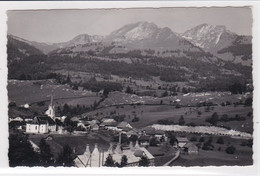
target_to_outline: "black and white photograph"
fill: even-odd
[[[254,116],[252,104],[253,100],[252,49],[252,31],[253,21],[251,6],[230,7],[190,7],[106,9],[89,9],[11,10],[7,10],[7,63],[8,121],[9,147],[8,151],[9,167],[25,166],[30,167],[73,167],[77,168],[98,167],[113,167],[117,168],[134,167],[171,167],[180,166],[184,167],[203,166],[252,166],[254,162],[253,157],[253,148]]]

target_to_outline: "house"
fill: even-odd
[[[77,123],[77,127],[80,127],[84,129],[89,129],[90,126],[88,122],[86,121],[80,121]]]
[[[186,152],[190,155],[197,155],[198,153],[198,148],[194,143],[188,142],[190,143],[185,144],[183,148],[184,148],[184,152]]]
[[[90,129],[94,131],[98,131],[99,129],[99,128],[98,124],[94,123],[91,123],[90,125]]]
[[[143,129],[143,133],[144,135],[153,136],[155,135],[155,129],[151,127],[146,127]]]
[[[25,129],[25,124],[26,126],[25,122],[21,121],[23,122],[19,121],[13,121],[9,122],[9,128],[14,129],[22,130]]]
[[[178,146],[181,148],[182,148],[190,141],[185,137],[176,137],[176,138],[178,142]]]
[[[163,156],[166,154],[162,151],[161,152],[161,147],[155,146],[150,146],[148,147],[147,148],[147,149],[152,155],[156,157]]]
[[[134,128],[127,122],[124,121],[120,122],[117,126],[117,128],[122,129],[129,128],[130,129]]]
[[[19,117],[14,118],[9,120],[12,121],[23,122],[23,118]]]
[[[117,122],[113,119],[103,119],[101,125],[100,123],[100,127],[106,128],[111,127],[116,127],[117,126]]]
[[[26,133],[40,133],[44,134],[45,133],[52,132],[56,131],[56,125],[55,121],[51,118],[47,116],[37,116],[35,117],[34,118],[32,122],[30,122],[26,123]]]
[[[163,137],[165,141],[167,141],[167,137],[164,131],[162,130],[155,130],[154,135],[157,139],[157,140],[161,140]]]
[[[29,122],[33,120],[32,118],[25,118],[24,120],[25,122]]]
[[[138,132],[136,130],[132,129],[131,129],[127,131],[126,132],[123,128],[123,132],[127,135],[128,138],[132,136],[138,136]]]
[[[138,140],[138,142],[139,142],[141,146],[148,146],[150,142],[150,138],[152,137],[145,135],[144,136],[140,136]]]

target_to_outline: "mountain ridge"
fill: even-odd
[[[82,34],[78,35],[66,42],[49,44],[30,41],[17,37],[16,38],[31,45],[40,50],[45,54],[62,53],[68,53],[87,52],[91,51],[106,50],[106,53],[127,53],[133,50],[145,50],[150,49],[161,53],[171,52],[163,56],[178,56],[182,55],[185,56],[184,52],[201,52],[203,50],[212,54],[221,59],[238,63],[240,62],[246,65],[251,65],[250,61],[252,56],[248,55],[241,55],[233,54],[237,48],[243,47],[246,42],[246,48],[250,48],[251,42],[250,37],[238,35],[228,30],[225,26],[221,25],[214,26],[206,23],[198,25],[180,34],[173,32],[170,28],[166,27],[162,28],[151,22],[141,21],[140,22],[127,24],[105,36]],[[236,39],[240,38],[240,40]]]

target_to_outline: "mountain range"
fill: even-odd
[[[225,26],[215,26],[208,24],[201,24],[180,34],[173,32],[169,27],[159,28],[156,24],[148,22],[138,22],[136,23],[128,24],[114,31],[107,36],[103,36],[83,34],[77,36],[67,42],[49,44],[26,40],[12,35],[8,35],[8,40],[13,46],[16,40],[19,44],[20,43],[17,50],[19,54],[18,54],[17,58],[30,55],[30,51],[25,49],[29,46],[33,47],[37,54],[42,53],[52,55],[62,54],[89,53],[90,51],[98,54],[103,53],[110,54],[127,53],[138,50],[142,55],[146,55],[143,50],[151,50],[150,55],[162,57],[188,57],[193,53],[202,53],[203,56],[208,55],[202,59],[211,62],[218,60],[230,61],[234,63],[239,63],[247,66],[251,66],[252,58],[252,37],[239,35],[227,30]],[[21,42],[25,43],[26,47],[18,48],[21,47]]]

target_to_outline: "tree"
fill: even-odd
[[[179,124],[178,122],[179,125],[184,125],[185,123],[185,121],[183,115],[181,115],[180,119],[178,120]]]
[[[201,137],[199,140],[199,142],[204,142],[205,141],[204,137]]]
[[[138,136],[136,135],[132,135],[129,137],[129,141],[136,142],[138,140]]]
[[[248,97],[245,101],[245,105],[248,106],[252,106],[252,101],[253,101],[252,97]]]
[[[57,165],[60,166],[65,166],[69,167],[74,166],[73,156],[72,158],[72,156],[73,152],[69,145],[65,145],[63,148],[63,150],[59,155],[57,161]]]
[[[224,144],[224,141],[222,137],[219,137],[216,142],[216,143],[220,144]]]
[[[219,117],[217,113],[218,112],[214,112],[211,117],[206,119],[206,122],[208,122],[213,125],[216,125],[219,120]]]
[[[114,167],[115,165],[115,161],[113,159],[112,155],[110,154],[109,153],[108,157],[107,157],[104,165],[108,167]]]
[[[103,96],[106,97],[108,96],[109,92],[109,91],[106,87],[103,92]]]
[[[175,136],[171,133],[169,133],[169,142],[172,146],[176,144],[178,142]]]
[[[39,165],[39,158],[38,154],[34,151],[32,146],[28,140],[28,136],[23,134],[17,133],[19,134],[10,134],[9,139],[9,151],[8,155],[9,159],[9,163],[10,167],[23,166],[35,166]]]
[[[163,103],[163,100],[160,100],[160,105],[164,104]]]
[[[123,167],[127,166],[127,162],[128,160],[126,156],[127,155],[123,155],[121,159],[120,167]]]
[[[152,137],[149,144],[151,146],[157,146],[158,142],[155,137]]]
[[[198,140],[197,139],[194,135],[193,137],[191,137],[190,141],[194,142]]]
[[[128,86],[127,85],[126,92],[126,93],[131,94],[133,93],[132,89]]]
[[[139,161],[139,166],[148,167],[150,163],[149,159],[145,156],[142,156],[140,160]]]
[[[234,154],[236,150],[236,148],[235,147],[231,145],[232,146],[227,147],[225,151],[226,151],[226,153],[230,154]]]
[[[188,92],[187,88],[185,87],[182,88],[182,93],[187,94]]]
[[[138,122],[140,119],[139,118],[135,116],[132,120],[132,122]]]
[[[162,95],[162,97],[167,97],[168,95],[167,89]]]
[[[40,151],[39,158],[40,156],[40,161],[41,165],[46,167],[48,166],[52,166],[54,164],[53,153],[52,155],[50,147],[46,142],[43,138],[42,138],[39,144]]]
[[[71,83],[70,75],[68,73],[66,80],[67,85],[68,84]]]

